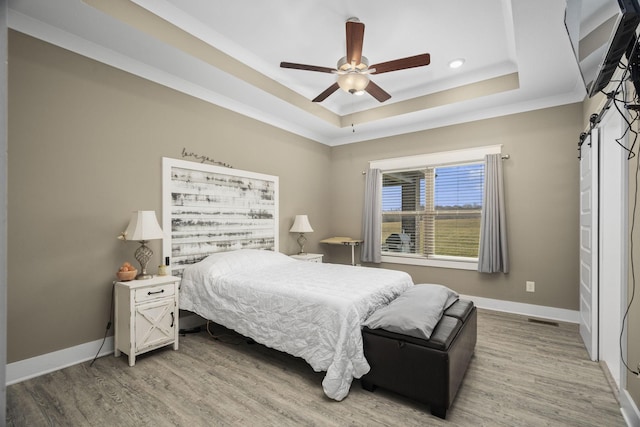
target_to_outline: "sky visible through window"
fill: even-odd
[[[434,195],[436,208],[456,207],[463,208],[481,208],[484,177],[484,163],[443,167],[436,168],[435,190]],[[382,211],[401,211],[401,195],[402,187],[398,186],[383,186],[382,193]],[[420,200],[421,208],[425,207],[425,179],[420,179]]]

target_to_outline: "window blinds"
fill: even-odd
[[[382,206],[382,251],[389,253],[404,253],[427,257],[454,257],[477,258],[478,250],[484,169],[484,163],[467,163],[432,167],[403,171],[383,173]]]

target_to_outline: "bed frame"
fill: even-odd
[[[275,176],[163,157],[163,229],[167,237],[163,240],[163,257],[168,260],[169,274],[181,277],[183,268],[214,253],[246,248],[278,250],[279,226],[279,178]],[[476,340],[476,320],[475,307],[457,303],[446,312],[429,341],[419,340],[381,330],[364,329],[363,336],[365,356],[372,369],[362,380],[363,388],[373,390],[377,385],[430,404],[432,413],[443,418],[457,391],[474,349]],[[464,305],[468,310],[460,310]]]

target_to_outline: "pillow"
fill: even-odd
[[[271,250],[255,249],[242,249],[240,250],[218,253],[209,256],[206,260],[208,265],[214,269],[217,274],[224,274],[241,271],[246,271],[284,262],[289,262],[294,260],[289,257],[279,252],[275,252]]]
[[[190,265],[183,270],[183,278],[188,278],[195,282],[202,283],[205,277],[220,276],[239,271],[245,271],[270,265],[287,262],[293,262],[293,259],[282,253],[264,249],[243,249],[239,250],[214,253],[197,263]]]
[[[429,339],[435,327],[440,320],[444,311],[458,299],[459,295],[445,286],[432,284],[419,284],[410,288],[386,306],[376,311],[365,321],[364,325],[372,329],[380,328],[389,331],[427,340]]]

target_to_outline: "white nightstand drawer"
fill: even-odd
[[[135,289],[135,301],[138,302],[150,301],[155,299],[173,296],[175,287],[173,283],[169,284],[147,287],[140,289]]]

